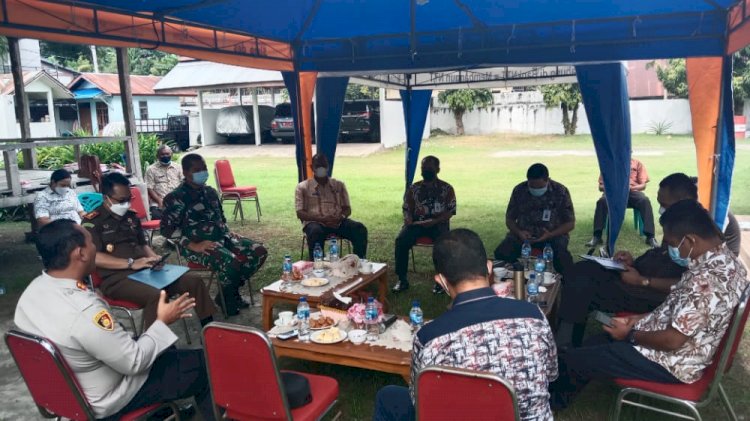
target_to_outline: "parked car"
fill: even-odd
[[[271,123],[271,136],[278,141],[284,143],[294,143],[295,132],[294,121],[292,117],[291,103],[282,103],[277,105],[276,104],[274,117]],[[311,112],[312,116],[311,121],[315,122],[314,113],[314,107],[311,107]],[[315,138],[315,130],[313,130],[313,143]]]
[[[352,100],[344,102],[343,110],[341,120],[340,135],[343,140],[358,138],[373,142],[380,142],[380,112],[378,100]]]
[[[216,122],[216,133],[227,138],[229,143],[254,143],[254,141],[253,107],[249,106],[231,106],[220,109]],[[261,135],[261,139],[267,141],[272,139],[271,134],[271,123],[274,117],[275,107],[259,105],[259,111]]]

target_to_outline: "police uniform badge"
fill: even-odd
[[[97,211],[92,211],[88,213],[86,213],[83,217],[86,219],[93,219],[99,215],[99,212]]]
[[[106,245],[106,251],[109,253],[113,253],[115,249],[114,244],[110,244],[112,243]]]
[[[104,330],[108,331],[112,331],[114,328],[114,322],[112,317],[107,310],[101,310],[94,316],[93,321],[98,327]]]

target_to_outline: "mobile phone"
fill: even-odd
[[[613,318],[609,315],[600,311],[595,311],[594,314],[594,318],[601,323],[610,327],[614,327],[612,322]]]
[[[156,271],[162,270],[166,262],[166,260],[171,254],[171,252],[162,256],[159,261],[157,261],[153,266],[152,264],[151,270]]]
[[[277,335],[276,338],[280,340],[287,340],[297,336],[298,335],[298,331],[297,330],[293,330],[282,334]]]

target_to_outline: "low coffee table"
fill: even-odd
[[[387,304],[386,297],[388,288],[387,269],[387,265],[381,264],[373,263],[373,273],[369,274],[359,274],[332,287],[327,289],[320,289],[310,288],[310,293],[306,293],[287,291],[280,291],[281,280],[266,287],[261,290],[263,303],[262,316],[262,322],[263,330],[267,331],[272,328],[273,318],[273,307],[279,303],[287,303],[293,305],[297,304],[300,297],[305,296],[311,308],[317,308],[322,301],[331,294],[333,289],[340,294],[345,295],[357,291],[373,283],[378,283],[378,301],[383,304],[384,310],[387,311]]]

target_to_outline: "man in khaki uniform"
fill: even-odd
[[[307,238],[310,260],[312,258],[315,245],[319,244],[323,247],[325,239],[330,233],[351,240],[355,254],[362,258],[366,258],[368,232],[366,227],[361,223],[348,218],[352,214],[347,190],[344,183],[330,177],[328,161],[324,154],[316,154],[312,159],[315,177],[299,183],[295,191],[295,206],[297,217],[303,222],[303,231]]]
[[[57,220],[41,228],[36,245],[46,271],[30,283],[18,301],[14,321],[17,327],[31,334],[44,337],[56,344],[73,372],[97,418],[119,419],[121,414],[152,404],[194,396],[205,420],[214,420],[213,409],[202,350],[178,350],[171,347],[178,339],[167,325],[190,315],[189,311],[196,302],[185,294],[167,304],[165,292],[161,291],[156,320],[136,341],[114,320],[106,303],[85,285],[83,279],[94,270],[96,251],[91,236],[88,231],[68,220]]]
[[[180,185],[183,177],[181,167],[179,164],[172,161],[173,152],[168,145],[161,145],[157,151],[157,161],[150,165],[146,170],[145,177],[150,205],[150,210],[151,218],[155,220],[161,220],[164,207],[163,199]]]

